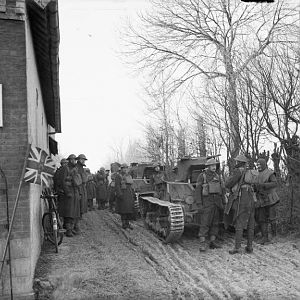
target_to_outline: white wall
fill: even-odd
[[[42,93],[37,68],[34,52],[33,43],[28,20],[26,20],[26,36],[27,44],[26,42],[27,62],[27,91],[28,113],[28,137],[29,143],[45,150],[49,153],[48,144],[48,135],[47,131],[48,127],[42,97]],[[41,220],[44,207],[40,198],[42,188],[40,185],[30,184],[30,190],[29,194],[30,200],[30,215],[31,237],[31,272],[33,278],[36,263],[40,252],[42,240],[42,229]]]

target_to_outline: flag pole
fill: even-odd
[[[6,242],[4,249],[4,251],[1,262],[2,263],[0,273],[0,278],[1,278],[3,270],[4,264],[8,246],[10,244],[9,242],[12,230],[15,214],[18,204],[21,190],[22,184],[24,180],[25,171],[26,171],[27,162],[29,155],[31,147],[31,144],[28,144],[26,152],[25,159],[22,171],[21,176],[19,183],[19,185],[13,210],[12,215],[9,226],[9,229]]]

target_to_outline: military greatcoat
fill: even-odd
[[[69,164],[61,168],[60,181],[58,185],[59,189],[63,192],[59,195],[59,200],[58,209],[60,216],[66,218],[76,218],[80,217],[80,200],[79,187],[81,184],[81,177],[78,171],[77,167]]]
[[[115,178],[116,201],[116,212],[121,215],[124,214],[133,214],[135,213],[134,206],[134,202],[135,196],[134,192],[132,188],[133,181],[131,176],[126,174],[122,175],[121,174],[117,174]]]
[[[251,172],[250,170],[244,171],[244,168],[235,168],[231,176],[227,178],[225,183],[225,187],[229,189],[233,189],[238,186],[241,179],[239,196],[236,200],[235,199],[231,208],[234,212],[234,223],[236,230],[241,230],[246,229],[247,225],[252,230],[254,227],[254,217],[255,201],[255,197],[253,189],[251,183],[245,182],[245,172]]]
[[[82,183],[79,188],[80,194],[80,209],[81,215],[87,212],[87,191],[86,186],[87,180],[87,176],[86,172],[81,164],[77,163],[77,168],[82,180]]]

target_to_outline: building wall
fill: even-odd
[[[0,130],[0,166],[3,170],[7,178],[8,186],[9,211],[11,216],[18,189],[28,142],[27,95],[26,80],[26,47],[24,22],[11,20],[0,20],[0,81],[3,91],[3,126]],[[16,220],[13,227],[11,239],[13,274],[13,287],[15,293],[28,293],[32,290],[30,259],[31,255],[30,238],[30,215],[29,184],[24,184],[20,194],[19,203],[16,213]],[[6,222],[6,199],[4,191],[0,193],[0,220],[2,226],[0,232],[0,253],[2,258],[5,239],[7,232],[3,226]],[[6,274],[1,277],[0,288],[0,297],[9,291],[9,284],[6,264],[5,269]],[[0,188],[4,188],[4,182],[1,177]]]
[[[29,143],[49,152],[48,145],[48,126],[43,104],[42,93],[40,85],[35,57],[32,37],[28,21],[26,20],[25,24],[26,38],[26,64],[27,82],[28,126],[28,139]],[[30,191],[29,195],[30,205],[30,220],[31,242],[31,275],[33,276],[37,260],[40,252],[42,239],[42,226],[41,221],[44,205],[40,198],[41,192],[43,187],[39,185],[30,184]]]
[[[0,20],[0,83],[3,89],[3,126],[0,130],[0,165],[7,177],[10,216],[11,216],[19,184],[26,151],[28,143],[32,144],[48,151],[48,127],[42,99],[42,94],[35,59],[32,38],[28,21]],[[43,207],[40,197],[42,186],[23,182],[19,203],[16,213],[11,242],[13,273],[13,285],[14,299],[33,297],[32,286],[35,267],[40,252],[42,237],[41,217],[43,212]],[[4,226],[6,218],[6,196],[0,191],[0,254],[2,259],[7,231]],[[3,276],[0,281],[0,299],[10,293],[8,266],[6,264]],[[0,178],[0,188],[4,188],[4,182]]]

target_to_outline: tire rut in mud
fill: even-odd
[[[300,299],[300,261],[299,248],[295,246],[298,242],[288,238],[283,238],[272,244],[264,246],[254,244],[254,254],[245,254],[229,255],[228,250],[233,247],[233,237],[229,236],[225,241],[222,249],[209,250],[205,253],[199,253],[199,241],[187,232],[177,243],[166,244],[144,227],[143,222],[139,220],[133,223],[133,230],[122,230],[120,216],[105,211],[93,211],[86,214],[81,222],[82,234],[73,238],[65,239],[57,256],[51,255],[51,267],[48,275],[53,285],[57,284],[53,292],[54,299],[126,299],[266,299]]]
[[[279,242],[265,246],[255,245],[253,254],[240,254],[232,256],[228,254],[228,250],[233,247],[233,237],[226,241],[221,249],[210,250],[203,254],[198,251],[198,240],[194,238],[183,238],[179,243],[165,244],[140,225],[135,225],[134,231],[124,232],[124,236],[146,257],[146,261],[154,268],[158,274],[173,285],[178,287],[176,291],[178,296],[194,299],[204,298],[209,299],[237,299],[241,298],[256,299],[260,297],[264,299],[280,298],[285,299],[300,299],[300,268],[299,251],[293,248],[290,241]],[[119,221],[117,216],[108,215],[107,218],[111,218],[116,225]]]

